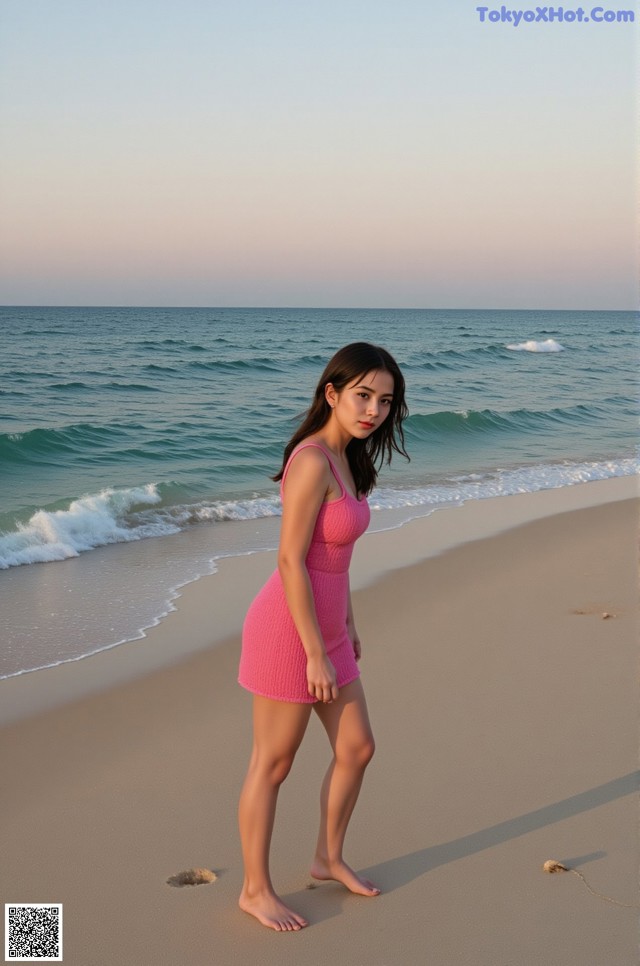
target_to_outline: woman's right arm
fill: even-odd
[[[278,565],[288,606],[306,654],[308,688],[310,695],[324,702],[338,698],[335,669],[327,656],[317,618],[309,574],[305,562],[320,508],[332,484],[332,475],[325,456],[317,449],[310,447],[296,455],[289,465],[283,489],[283,510],[278,560]]]

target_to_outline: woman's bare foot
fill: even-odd
[[[311,868],[312,877],[322,880],[334,880],[342,883],[351,893],[370,897],[379,895],[381,890],[368,880],[357,875],[355,871],[342,860],[334,863],[316,856]]]
[[[251,897],[244,888],[238,902],[242,910],[254,916],[261,924],[276,931],[297,931],[308,925],[308,921],[294,912],[283,903],[274,892],[262,892]]]

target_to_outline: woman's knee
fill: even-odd
[[[367,767],[375,752],[375,742],[372,735],[364,735],[359,740],[340,744],[336,747],[336,760],[340,763],[352,768],[363,769]]]
[[[273,764],[271,773],[274,784],[282,784],[289,774],[295,757],[295,752],[279,757]]]
[[[253,765],[255,771],[261,775],[270,784],[274,786],[278,786],[282,784],[289,774],[295,758],[295,751],[271,755],[260,754],[256,755]]]
[[[375,742],[373,736],[369,735],[363,742],[360,747],[360,760],[363,767],[366,767],[372,759],[375,753]]]

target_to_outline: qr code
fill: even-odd
[[[35,961],[39,962],[62,961],[62,904],[54,904],[36,903],[32,904],[6,903],[5,908],[5,962],[18,962]]]

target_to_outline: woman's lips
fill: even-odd
[[[364,421],[359,421],[361,426],[367,429],[369,429],[374,428],[374,424]]]

